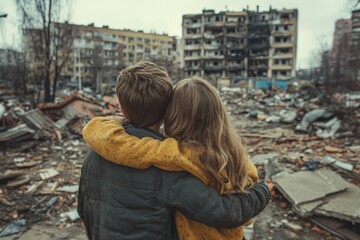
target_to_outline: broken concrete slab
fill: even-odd
[[[303,230],[303,227],[293,222],[289,222],[287,219],[283,219],[281,222],[283,227],[284,226],[285,228],[289,228],[288,229],[298,233],[298,232]]]
[[[60,174],[56,169],[52,168],[47,168],[49,169],[41,169],[40,172],[40,177],[42,180],[51,178]]]
[[[346,220],[350,222],[355,222],[360,223],[360,188],[355,186],[356,185],[351,185],[346,191],[341,193],[326,197],[326,203],[316,208],[315,212],[319,214],[334,217],[340,219]]]
[[[336,117],[330,120],[325,124],[323,129],[318,129],[316,133],[316,135],[323,138],[327,138],[334,137],[336,132],[340,129],[341,125],[341,121],[339,120]]]
[[[327,112],[325,109],[315,109],[305,114],[301,122],[301,123],[296,126],[296,130],[306,132],[311,124],[317,120],[322,118],[324,119],[328,119],[332,117],[332,113]]]
[[[36,130],[34,130],[30,128],[25,124],[21,124],[17,126],[9,129],[4,132],[1,132],[0,135],[0,142],[18,141],[23,140],[34,137]]]
[[[65,192],[74,193],[78,192],[79,186],[80,185],[65,185],[67,186],[63,186],[56,189],[58,191]]]
[[[60,216],[62,218],[67,218],[72,221],[74,221],[80,218],[76,209],[73,210],[68,212],[61,213]]]
[[[278,187],[281,192],[295,205],[309,202],[323,198],[330,194],[340,192],[346,190],[349,184],[336,173],[326,168],[322,168],[315,171],[302,171],[291,174],[284,172],[282,172],[272,177],[272,179],[276,187]]]
[[[358,226],[352,224],[345,221],[341,221],[337,219],[328,217],[320,216],[312,216],[309,220],[311,221],[322,228],[330,232],[334,235],[340,237],[341,239],[356,240],[360,239],[360,234],[358,230]]]
[[[21,118],[26,124],[28,126],[33,129],[38,130],[48,130],[52,131],[55,129],[59,129],[59,126],[48,117],[39,109],[33,109],[27,112],[26,112],[22,109],[18,107],[17,106],[14,110],[15,114]]]
[[[30,182],[30,178],[29,175],[25,174],[27,175],[22,175],[15,178],[7,182],[7,187],[10,188],[15,188],[25,184],[29,182]]]
[[[20,220],[15,220],[15,221],[5,226],[0,232],[0,237],[3,237],[18,233],[20,231],[21,227],[25,226],[26,222],[26,220],[22,219],[18,219]]]
[[[335,167],[343,169],[350,171],[352,171],[354,169],[354,165],[353,164],[338,160],[329,156],[326,156],[319,161],[324,164],[329,164]]]
[[[255,155],[251,157],[252,162],[256,165],[261,165],[265,164],[270,160],[277,157],[278,155],[277,153],[273,152],[274,153],[261,154]]]
[[[298,114],[294,111],[288,110],[282,110],[282,112],[281,110],[279,114],[281,121],[281,122],[286,123],[292,123],[295,119],[297,115]]]
[[[14,178],[18,177],[24,174],[24,172],[17,172],[9,171],[9,170],[4,173],[0,173],[0,181],[5,181],[10,180]]]
[[[336,173],[326,168],[324,168],[314,171],[299,172],[291,174],[283,172],[274,176],[273,181],[275,185],[293,205],[293,209],[301,216],[306,217],[315,214],[334,217],[352,222],[360,223],[360,201],[356,201],[355,199],[360,199],[360,188],[347,182]]]
[[[63,229],[65,228],[57,228],[52,226],[44,225],[34,225],[29,230],[22,234],[18,234],[10,236],[3,238],[0,239],[3,240],[47,240],[51,239],[56,240],[63,240],[67,239],[76,240],[85,240],[89,239],[87,238],[85,230],[77,226],[73,226]]]

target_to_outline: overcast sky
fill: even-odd
[[[302,68],[309,67],[311,55],[314,50],[319,48],[319,41],[327,42],[328,46],[331,46],[334,24],[338,18],[350,18],[350,13],[348,5],[348,0],[131,0],[73,0],[73,6],[71,22],[78,24],[86,24],[94,22],[96,26],[109,25],[110,28],[119,28],[117,29],[129,28],[133,30],[143,30],[146,32],[155,31],[158,33],[167,33],[170,35],[181,37],[181,23],[183,14],[194,13],[201,13],[203,9],[214,9],[216,12],[228,9],[230,11],[240,11],[248,5],[250,9],[255,10],[258,4],[261,10],[268,10],[270,5],[274,8],[278,9],[287,8],[297,8],[299,11],[298,51],[297,66]],[[16,0],[0,0],[0,12],[4,12],[8,13],[8,18],[0,18],[0,48],[16,45],[13,42],[17,40],[17,35],[14,30],[17,26],[18,19],[16,9],[13,3]]]

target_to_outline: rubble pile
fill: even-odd
[[[0,103],[0,130],[0,146],[1,150],[0,157],[0,213],[1,217],[0,224],[0,237],[23,232],[37,222],[47,223],[48,225],[62,228],[69,227],[74,224],[80,224],[79,217],[76,211],[78,184],[83,159],[88,148],[81,138],[81,130],[88,120],[96,116],[114,114],[118,114],[120,109],[116,100],[116,96],[106,96],[100,100],[74,93],[68,96],[57,103],[42,104],[32,107],[26,104],[15,101]]]
[[[314,95],[302,97],[298,94],[277,93],[272,95],[261,93],[245,94],[240,91],[222,91],[221,95],[229,112],[237,124],[240,136],[245,140],[252,160],[258,167],[260,175],[265,178],[272,189],[273,201],[268,209],[255,222],[255,239],[269,239],[269,234],[271,239],[298,239],[299,233],[307,235],[312,232],[320,234],[320,236],[306,239],[354,239],[360,239],[360,166],[360,142],[359,133],[355,130],[360,124],[359,107],[353,108],[352,117],[358,125],[349,130],[343,127],[342,121],[346,121],[326,109]]]
[[[255,239],[298,239],[302,235],[306,239],[339,239],[360,239],[359,187],[360,183],[360,142],[357,131],[344,127],[345,119],[328,110],[313,95],[303,96],[309,92],[295,93],[265,93],[261,90],[245,91],[240,88],[225,88],[220,94],[242,137],[245,141],[252,160],[258,168],[261,177],[266,179],[273,194],[273,200],[269,207],[256,219],[254,227]],[[96,116],[119,114],[120,110],[116,96],[105,96],[99,99],[74,93],[63,98],[58,102],[33,106],[29,103],[8,99],[0,103],[0,215],[0,237],[19,234],[35,234],[24,231],[39,222],[51,227],[72,229],[81,226],[76,210],[78,185],[81,167],[87,148],[81,137],[81,130],[88,120]],[[360,122],[359,106],[353,110],[353,122]],[[35,233],[39,229],[35,226]]]

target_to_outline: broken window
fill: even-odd
[[[286,20],[290,19],[290,15],[288,14],[281,14],[281,17],[279,18]]]
[[[235,28],[228,28],[227,31],[227,33],[235,33]]]

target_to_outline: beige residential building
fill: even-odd
[[[128,29],[112,29],[107,26],[97,27],[94,24],[82,25],[71,24],[67,23],[54,23],[51,31],[54,31],[54,36],[60,36],[53,39],[52,48],[51,52],[58,57],[58,64],[61,68],[59,83],[70,85],[81,88],[84,87],[90,87],[97,91],[107,86],[112,86],[120,70],[141,60],[148,60],[161,63],[168,62],[176,64],[176,38],[167,35],[152,33],[145,33],[142,31],[132,31]],[[29,29],[27,35],[29,44],[36,45],[38,41],[34,35],[37,35],[37,29]],[[29,51],[27,59],[31,62],[36,63],[36,54],[32,54],[33,50]],[[67,41],[63,43],[63,36],[66,36]],[[70,35],[72,41],[68,41]],[[64,62],[63,66],[60,65]]]

